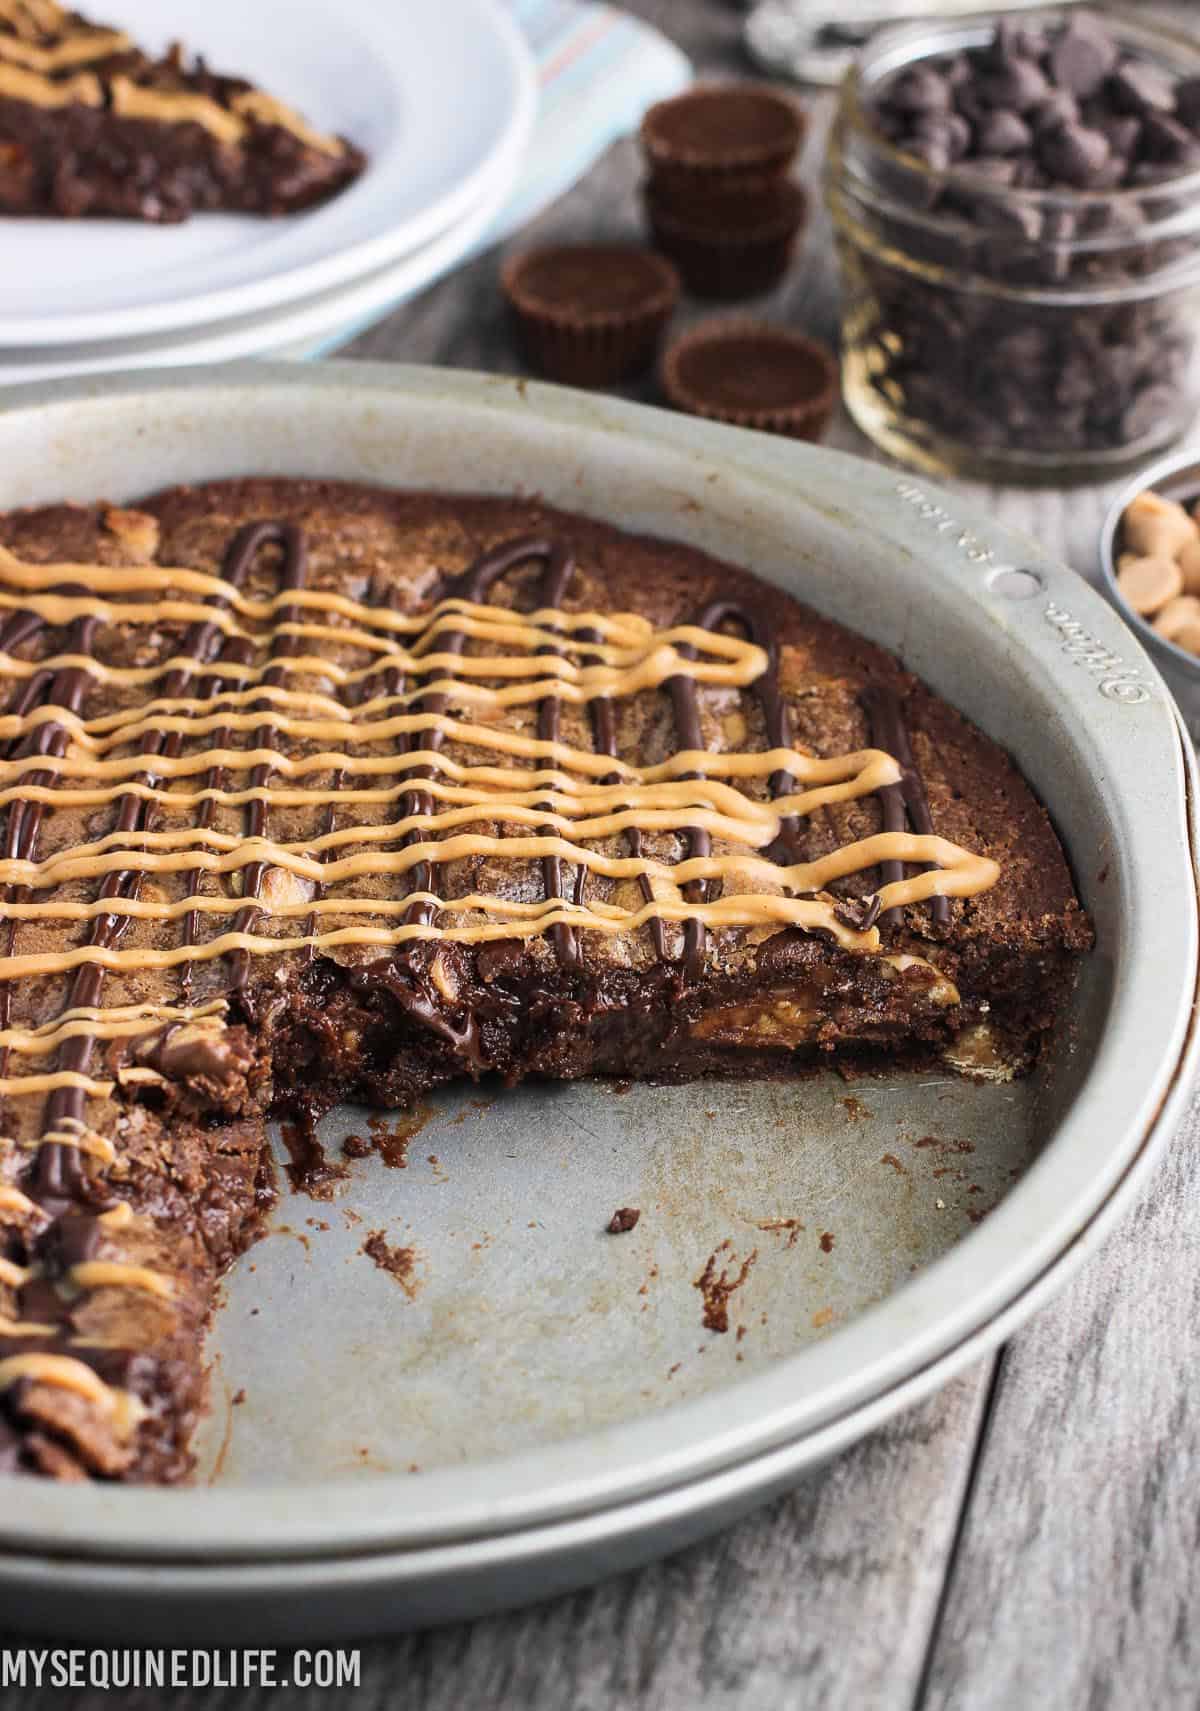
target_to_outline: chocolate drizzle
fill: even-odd
[[[222,569],[223,580],[240,591],[260,547],[270,541],[284,545],[283,577],[288,577],[288,561],[298,562],[302,577],[304,564],[303,543],[294,525],[287,536],[281,523],[250,523],[237,532],[226,553]],[[215,622],[198,625],[189,636],[187,648],[204,663],[210,663],[214,646],[219,639],[221,643],[215,657],[221,664],[248,667],[253,657],[253,645],[243,637],[223,638]],[[214,673],[203,678],[198,690],[204,700],[217,696],[227,681]],[[217,809],[214,797],[209,794],[201,804],[197,824],[200,831],[209,829]],[[189,947],[197,942],[199,912],[191,909],[184,918],[183,941]],[[223,787],[225,768],[216,765],[204,775],[204,788],[211,792]],[[231,733],[229,727],[222,727],[215,733],[213,746],[219,750],[229,747]],[[183,964],[181,983],[185,1001],[189,998],[193,964]],[[215,610],[224,611],[228,606],[227,598],[212,601]],[[202,874],[198,870],[191,895],[199,895]]]
[[[596,752],[617,758],[616,722],[611,696],[594,696],[587,703]],[[661,963],[667,962],[667,948],[664,923],[660,917],[653,917],[649,923],[652,944],[656,958]],[[631,825],[625,833],[631,855],[637,860],[643,856],[643,842],[640,828]],[[580,865],[574,898],[576,904],[582,906],[585,897],[587,868]],[[638,884],[646,903],[653,902],[653,889],[647,876],[642,874]],[[591,628],[580,632],[580,640],[592,646],[600,641],[599,633]],[[620,775],[614,772],[605,776],[602,783],[610,785],[620,782]]]
[[[767,656],[767,668],[755,682],[755,692],[762,712],[767,749],[791,747],[790,717],[781,693],[778,668],[778,651],[760,612],[744,604],[721,599],[704,606],[693,620],[695,627],[716,631],[726,624],[736,624]],[[692,678],[681,675],[668,680],[681,748],[688,751],[704,749],[697,685]],[[684,966],[688,980],[695,981],[702,971],[707,932],[702,921],[694,918],[685,923]],[[797,821],[790,815],[781,821],[779,837],[769,853],[778,861],[796,859]],[[710,855],[712,839],[705,829],[693,828],[688,831],[687,857]],[[768,787],[773,798],[788,794],[794,787],[794,778],[782,770],[772,774]],[[684,887],[684,897],[690,902],[708,902],[713,891],[709,881],[698,881]],[[695,658],[695,649],[683,643],[678,650],[684,657]]]
[[[225,578],[238,586],[263,547],[270,544],[282,549],[278,583],[282,591],[296,590],[304,586],[308,558],[303,536],[298,524],[267,521],[248,525],[237,534],[227,556]],[[258,900],[267,864],[256,860],[242,870],[243,896],[249,900],[234,919],[234,931],[250,932],[260,913]],[[275,687],[283,682],[286,674],[279,661],[301,650],[297,636],[274,629],[271,644],[272,663],[263,675],[263,685]],[[245,806],[245,830],[247,838],[260,838],[266,835],[268,810],[264,799],[255,797]],[[232,952],[233,990],[243,993],[248,976],[249,956],[244,949]],[[274,749],[278,737],[274,725],[267,721],[253,733],[252,746],[258,749]],[[270,763],[260,763],[249,776],[252,789],[265,787],[274,771]],[[235,639],[234,645],[246,652],[238,655],[237,663],[251,663],[253,644]],[[285,605],[281,611],[281,622],[294,621],[299,616],[297,608]],[[253,711],[269,711],[270,700],[254,703]]]
[[[36,1197],[45,1200],[76,1198],[85,1194],[87,1185],[78,1149],[49,1145],[40,1149],[36,1179]],[[3,849],[5,859],[33,860],[44,816],[45,804],[35,800],[18,800],[10,808]],[[70,713],[80,715],[90,679],[85,670],[74,666],[57,671],[39,698],[44,705],[62,708]],[[13,751],[15,760],[30,755],[61,758],[70,738],[67,727],[56,719],[43,723]],[[61,1128],[64,1119],[81,1118],[82,1099],[72,1099],[75,1089],[59,1089],[46,1108],[45,1129]],[[76,619],[69,633],[68,652],[90,654],[97,620],[91,617]],[[90,1055],[87,1035],[68,1041],[62,1052],[64,1069],[78,1068],[76,1060]],[[11,887],[10,902],[21,902],[29,895],[25,887]],[[35,773],[29,781],[42,787],[51,781],[52,773]],[[46,674],[36,673],[30,681],[30,687]],[[10,927],[10,944],[15,933],[15,921]]]
[[[39,615],[30,611],[15,610],[0,626],[0,653],[10,653],[24,642],[33,638],[42,628],[43,621]],[[53,682],[53,674],[45,669],[33,673],[16,692],[8,708],[9,713],[24,717],[40,703]],[[18,811],[24,805],[14,801],[9,811],[3,848],[6,853],[13,847],[13,837],[19,821]],[[8,1026],[11,1013],[11,990],[8,983],[0,983],[0,1029]],[[9,920],[6,936],[5,953],[11,956],[16,932],[16,921]],[[18,740],[7,746],[5,760],[15,758],[21,751],[23,744]],[[6,1072],[8,1060],[8,1048],[0,1048],[0,1076]],[[12,887],[2,887],[4,899],[12,900]]]
[[[887,685],[872,684],[862,690],[859,698],[870,723],[872,742],[895,758],[903,771],[899,784],[884,786],[879,790],[885,831],[905,832],[907,822],[918,835],[932,835],[934,828],[924,784],[916,764],[899,696]],[[934,924],[945,927],[950,923],[949,899],[939,895],[931,900],[931,917]],[[881,878],[884,885],[904,880],[904,863],[890,860],[881,863]],[[896,925],[902,912],[891,908],[880,917],[882,924]]]
[[[485,552],[467,571],[447,582],[442,596],[481,603],[506,574],[529,561],[541,561],[544,567],[539,589],[540,604],[558,607],[574,572],[574,559],[558,544],[542,537],[523,537]],[[411,1015],[448,1042],[473,1074],[486,1069],[476,1016],[469,1012],[461,1026],[454,1023],[416,972],[410,956],[402,978],[389,980],[390,988]],[[435,805],[431,793],[418,787],[403,792],[398,804],[397,818],[431,815]],[[578,939],[568,923],[553,927],[553,940],[559,960],[567,967],[578,963]],[[560,724],[560,703],[556,697],[546,697],[539,706],[539,738],[556,741]],[[563,898],[561,860],[554,855],[541,860],[547,898]],[[437,894],[433,865],[423,860],[411,870],[411,891]],[[445,714],[449,699],[442,690],[431,690],[415,698],[413,712]],[[433,924],[437,915],[436,903],[419,898],[403,916],[406,923]],[[465,649],[466,633],[451,629],[440,636],[440,652],[457,656]],[[443,747],[444,733],[436,724],[419,735],[426,748],[436,752]],[[400,693],[405,682],[393,666],[385,683],[385,694]],[[409,773],[415,779],[432,779],[433,767],[425,764]],[[398,739],[398,753],[410,752],[416,740],[416,734]],[[420,841],[421,833],[415,829],[403,838],[401,848]],[[558,651],[548,645],[542,652]]]

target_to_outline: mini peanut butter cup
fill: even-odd
[[[530,367],[551,379],[588,388],[609,385],[643,372],[652,362],[665,327],[678,300],[681,281],[672,263],[647,249],[617,244],[581,244],[549,247],[510,257],[502,271],[502,286],[513,315],[519,345]]]
[[[661,376],[664,393],[675,408],[713,420],[807,440],[818,440],[827,426],[837,394],[838,368],[835,357],[824,345],[797,333],[744,318],[730,318],[704,323],[678,338],[665,353]]]
[[[646,216],[656,247],[674,262],[692,296],[733,302],[770,291],[785,273],[807,212],[807,197],[800,186],[786,179],[743,191],[718,190],[703,194],[665,190],[653,179],[642,187]]]
[[[644,116],[639,138],[652,175],[660,186],[719,188],[733,188],[777,179],[785,173],[800,145],[807,121],[801,109],[787,97],[761,84],[704,85],[652,106]]]

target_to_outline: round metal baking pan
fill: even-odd
[[[82,1623],[100,1591],[110,1620],[155,1594],[204,1619],[231,1620],[240,1599],[282,1634],[319,1592],[324,1630],[433,1619],[569,1585],[699,1535],[867,1430],[1005,1335],[1092,1249],[1173,1126],[1192,1059],[1198,921],[1189,818],[1190,761],[1162,680],[1112,612],[1078,577],[968,506],[905,476],[843,456],[593,397],[496,378],[360,365],[254,367],[13,391],[0,412],[0,506],[103,493],[119,501],[169,482],[269,471],[466,491],[526,492],[642,530],[685,539],[744,564],[889,647],[1012,752],[1056,819],[1099,936],[1051,1062],[1029,1082],[989,1088],[948,1078],[888,1078],[848,1091],[824,1082],[612,1095],[587,1087],[506,1094],[483,1112],[464,1099],[441,1106],[421,1135],[422,1170],[366,1173],[348,1191],[360,1216],[410,1223],[431,1275],[410,1304],[338,1234],[339,1210],[285,1202],[278,1230],[234,1273],[215,1337],[221,1383],[247,1388],[246,1406],[217,1412],[201,1451],[205,1484],[172,1491],[20,1483],[0,1506],[0,1576],[7,1619],[37,1621],[53,1584]],[[694,1277],[723,1238],[760,1258],[736,1301],[745,1339],[704,1334]],[[631,1238],[591,1241],[598,1212],[626,1202],[654,1211]],[[959,1181],[935,1162],[965,1136],[977,1155]],[[249,1332],[251,1302],[262,1303],[269,1336]],[[827,1264],[815,1237],[837,1233]]]

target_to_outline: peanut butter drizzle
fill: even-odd
[[[141,85],[127,77],[117,75],[110,80],[112,111],[121,117],[174,123],[191,122],[198,124],[223,143],[236,144],[244,137],[246,128],[243,121],[210,97],[187,91],[161,90]]]
[[[0,0],[0,20],[10,25],[19,37],[36,40],[43,35],[60,33],[67,25],[67,15],[56,0]]]
[[[0,0],[0,21],[9,25],[20,40],[37,41],[44,37],[63,34],[70,26],[70,15],[58,4],[58,0]]]
[[[340,138],[317,130],[309,124],[291,107],[261,90],[253,89],[234,95],[231,104],[234,112],[260,124],[277,126],[290,132],[309,148],[336,158],[344,154],[345,147]]]
[[[95,108],[103,105],[103,92],[99,79],[91,73],[81,72],[68,79],[52,79],[32,70],[0,60],[0,95],[45,109],[56,109],[75,103]]]
[[[195,122],[221,142],[233,146],[244,140],[252,123],[283,128],[305,145],[321,153],[338,156],[345,152],[340,139],[316,131],[293,110],[262,91],[250,90],[234,96],[228,109],[210,97],[188,91],[159,89],[142,85],[118,75],[111,80],[113,110],[120,116],[171,123]]]
[[[144,1037],[156,1023],[175,1022],[188,1023],[216,1032],[223,1028],[222,1014],[226,1007],[226,1000],[216,1000],[196,1009],[165,1003],[113,1007],[109,1009],[83,1007],[68,1011],[54,1020],[34,1029],[8,1028],[0,1030],[0,1048],[28,1056],[42,1056],[54,1052],[61,1042],[82,1033],[92,1033],[101,1038]],[[74,906],[85,913],[69,915],[73,919],[94,919],[96,915],[116,911],[137,914],[143,906],[135,900],[123,900],[115,903],[98,900],[90,904]],[[8,904],[4,912],[17,919],[28,918],[28,911],[37,905]],[[0,1207],[4,1205],[3,1191],[0,1187]]]
[[[127,50],[131,45],[130,38],[122,31],[97,29],[77,32],[50,46],[42,46],[0,33],[0,58],[33,72],[48,75],[75,67],[91,64]],[[10,15],[0,5],[0,25]]]
[[[103,105],[103,94],[99,81],[91,76],[66,82],[53,75],[74,67],[95,64],[131,49],[132,39],[123,31],[100,28],[78,28],[62,8],[40,8],[28,0],[0,0],[0,32],[7,25],[12,33],[0,33],[0,60],[31,76],[6,88],[3,79],[4,65],[0,64],[0,92],[45,108],[63,105],[70,100],[84,100],[89,105]],[[235,144],[242,141],[251,125],[274,126],[289,132],[309,149],[337,158],[346,152],[342,139],[317,130],[290,106],[263,91],[251,88],[234,94],[227,108],[211,97],[186,90],[158,89],[121,74],[111,78],[112,110],[121,116],[169,123],[196,122],[223,143]]]
[[[74,1357],[44,1353],[17,1354],[0,1359],[0,1392],[22,1382],[42,1383],[71,1391],[93,1405],[111,1421],[117,1441],[127,1441],[147,1414],[146,1406],[132,1393],[108,1385],[84,1362]]]
[[[171,1280],[146,1267],[100,1260],[79,1262],[67,1271],[68,1280],[78,1288],[85,1291],[108,1287],[129,1288],[166,1300],[172,1299],[174,1292]]]
[[[164,566],[27,565],[0,548],[0,670],[20,687],[1,725],[0,800],[11,816],[0,859],[10,946],[0,958],[0,995],[18,978],[72,974],[71,998],[56,1020],[28,1030],[0,1024],[0,1055],[60,1058],[55,1070],[0,1078],[0,1093],[50,1094],[38,1149],[42,1192],[88,1196],[80,1156],[114,1162],[114,1146],[83,1119],[86,1100],[109,1098],[114,1084],[88,1073],[94,1044],[176,1024],[220,1032],[227,1001],[192,1007],[187,986],[194,964],[228,958],[235,990],[253,957],[432,940],[469,944],[547,936],[564,964],[581,960],[581,933],[651,933],[657,957],[666,960],[665,922],[683,926],[685,976],[697,977],[708,929],[792,927],[825,932],[846,950],[884,958],[899,974],[922,959],[885,954],[875,918],[926,899],[974,896],[996,882],[998,866],[931,833],[890,828],[813,860],[799,859],[798,823],[823,806],[901,788],[912,759],[875,748],[819,759],[795,749],[770,640],[752,613],[718,602],[691,623],[659,631],[639,616],[567,612],[574,562],[556,542],[521,539],[486,554],[431,611],[415,615],[305,586],[305,544],[294,524],[248,524],[231,543],[222,575]],[[655,688],[669,694],[680,747],[665,762],[639,768],[616,754],[615,701]],[[445,864],[477,857],[540,862],[545,896],[535,903],[482,894],[442,899],[434,879]],[[698,691],[702,685],[752,690],[763,709],[765,750],[710,754],[700,726]],[[136,1423],[138,1399],[105,1384],[85,1361],[39,1353],[0,1359],[0,1387],[26,1379],[63,1385]],[[90,651],[99,624],[190,624],[182,653],[146,668],[107,668]],[[42,812],[66,804],[118,808],[114,830],[46,858],[35,853]],[[182,971],[184,1002],[102,1006],[105,972]],[[72,1288],[136,1288],[169,1301],[171,1280],[145,1266],[82,1258],[65,1273]],[[869,920],[852,926],[825,888],[876,866],[888,870]],[[12,937],[20,921],[86,922],[88,941],[63,951],[15,952]],[[526,617],[486,599],[497,580],[527,562],[541,566],[538,609]],[[272,807],[326,805],[324,830],[303,842],[270,837]],[[88,720],[83,705],[88,688],[155,685],[153,701]],[[165,948],[119,945],[129,921],[184,922],[181,943]],[[478,1050],[471,1019],[462,1029],[413,992],[412,1011],[467,1056]],[[407,880],[403,897],[328,897],[329,885],[387,874]],[[11,651],[42,628],[68,626],[74,647],[31,663]],[[278,590],[266,600],[244,592],[249,569],[264,546],[279,548]],[[635,909],[586,895],[589,875],[638,882],[643,902]],[[561,707],[586,706],[595,747],[585,751],[560,739]],[[355,670],[301,649],[313,639],[368,653],[372,663]],[[683,839],[685,858],[670,864],[645,853],[643,835],[665,831]],[[189,874],[188,894],[171,900],[140,890],[146,874]],[[339,804],[375,804],[387,812],[373,825],[336,825]],[[519,707],[537,707],[536,736],[487,722]],[[92,901],[36,896],[55,885],[100,879]],[[159,830],[153,819],[163,807],[197,809],[194,826]],[[460,763],[444,753],[451,742],[496,756],[497,763]],[[242,808],[241,835],[216,830],[216,806]],[[241,896],[201,889],[210,876],[241,875]],[[262,931],[262,916],[305,923],[295,937]],[[96,1217],[115,1230],[133,1218],[121,1201]],[[465,829],[483,820],[525,829],[512,837]],[[122,1068],[120,1082],[162,1081],[154,1068]],[[229,928],[201,942],[198,921],[227,916]],[[38,1209],[20,1190],[0,1191],[12,1210]],[[330,746],[299,756],[280,746],[283,738]],[[629,853],[609,855],[582,841],[616,838]],[[385,787],[346,787],[347,778],[400,777]],[[332,773],[333,787],[309,789],[294,781]],[[767,800],[738,787],[767,779]],[[282,873],[302,884],[294,894],[272,880]],[[943,981],[938,1002],[957,1002],[955,988]],[[714,855],[713,837],[736,849]],[[468,639],[494,651],[467,653]]]

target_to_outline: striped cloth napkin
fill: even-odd
[[[583,176],[613,141],[636,128],[648,104],[677,93],[690,82],[691,68],[682,52],[650,26],[612,6],[581,0],[508,0],[533,49],[539,66],[539,113],[529,153],[528,167],[486,242],[496,243],[527,222]]]
[[[579,180],[614,141],[635,128],[648,104],[680,92],[692,78],[686,57],[657,30],[615,7],[590,0],[507,0],[538,61],[539,110],[526,161],[511,198],[471,255],[496,244],[527,223]],[[290,351],[290,355],[312,357],[331,354],[400,304],[401,300],[320,340],[317,345]]]

